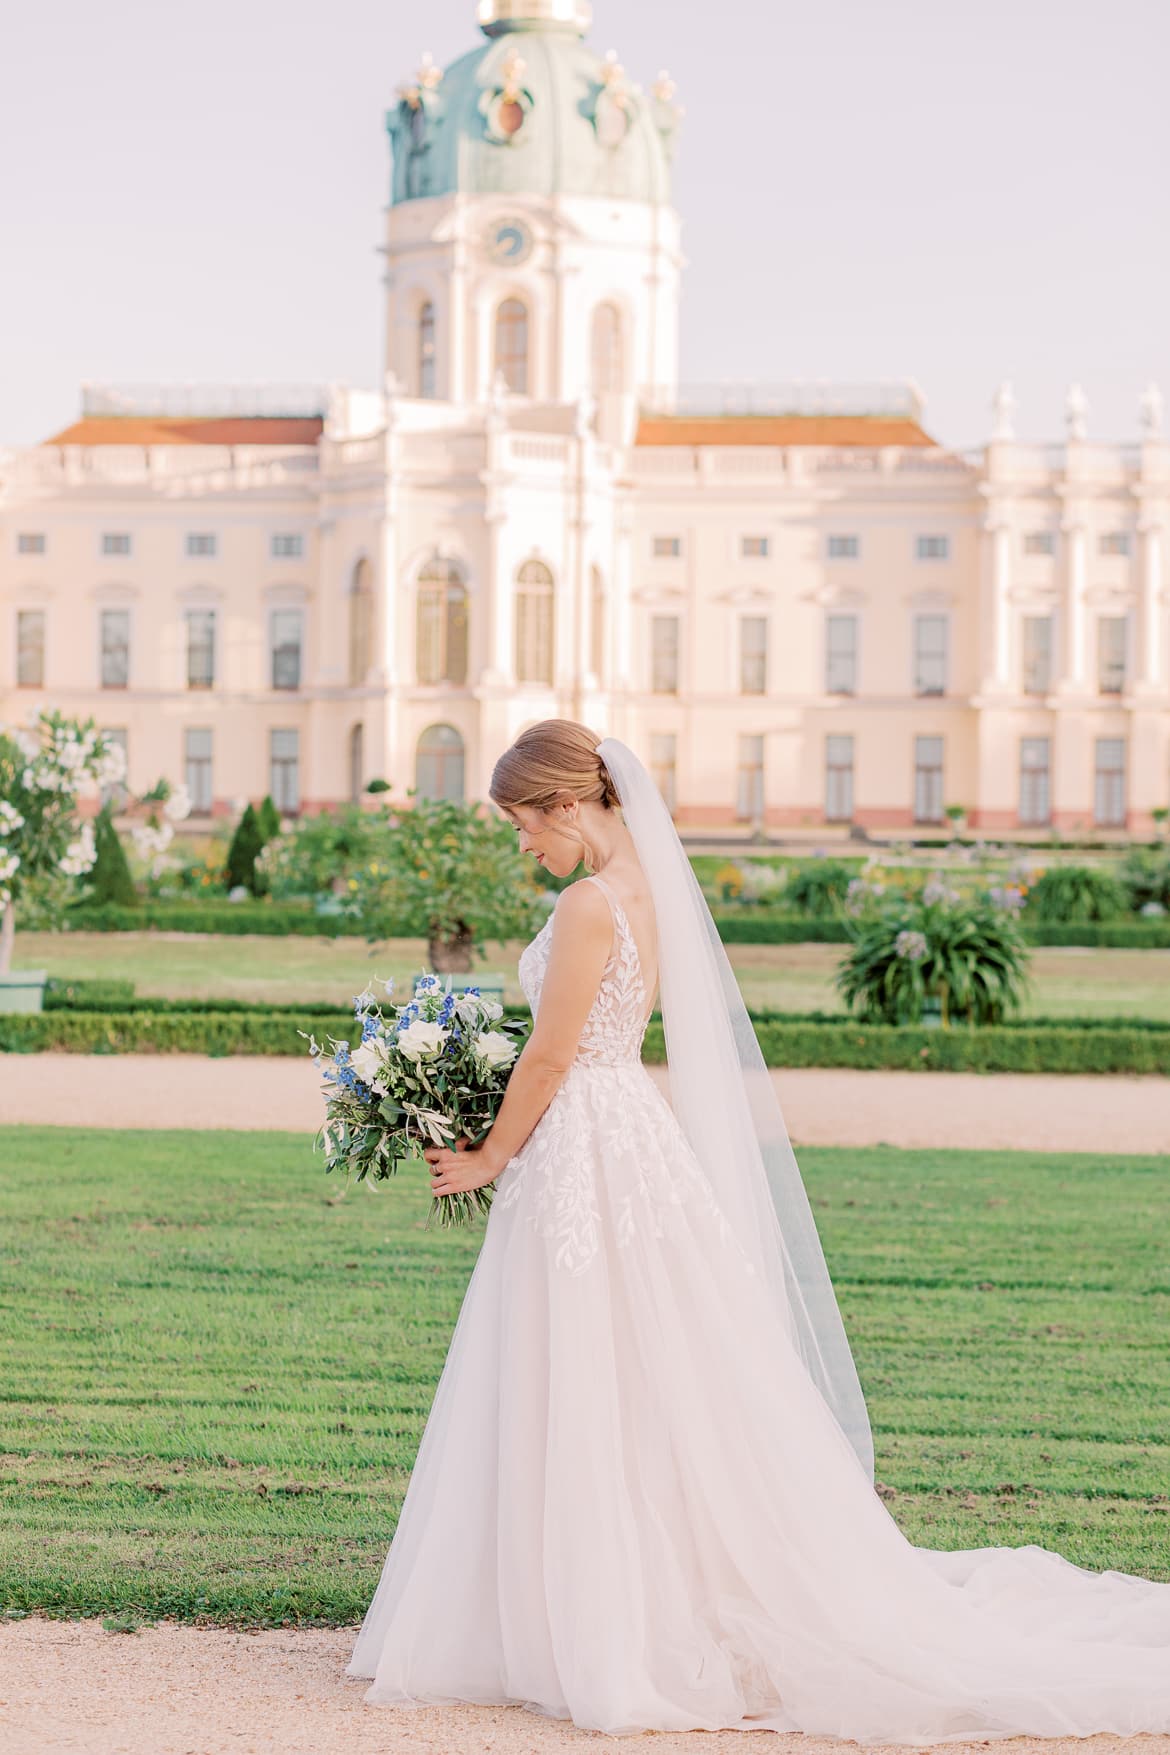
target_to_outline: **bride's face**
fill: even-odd
[[[518,831],[518,847],[521,853],[528,854],[557,876],[568,876],[579,864],[582,856],[580,842],[574,831],[577,827],[575,810],[557,809],[546,812],[527,806],[503,808],[502,814]]]

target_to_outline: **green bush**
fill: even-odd
[[[1037,920],[1068,923],[1080,921],[1093,922],[1114,920],[1126,912],[1126,893],[1118,879],[1106,870],[1089,866],[1055,865],[1045,870],[1029,888],[1026,904],[1026,915]]]
[[[266,794],[257,813],[262,844],[266,845],[281,833],[281,817],[270,794]]]
[[[246,806],[229,844],[226,866],[226,882],[229,889],[242,886],[255,895],[257,891],[256,861],[263,847],[257,814],[250,801]]]
[[[846,900],[850,883],[857,874],[855,865],[841,860],[826,858],[808,861],[790,868],[784,892],[786,907],[801,913],[817,916],[831,916]]]
[[[132,980],[112,977],[71,979],[49,976],[46,980],[43,993],[44,1009],[76,1009],[112,1011],[126,1009],[135,1004],[135,984]]]
[[[1140,914],[1144,908],[1160,908],[1170,913],[1170,849],[1134,849],[1130,850],[1121,866],[1120,879],[1126,893],[1130,910],[1135,914]]]
[[[93,902],[114,904],[135,907],[139,899],[131,874],[123,843],[114,825],[111,804],[107,802],[99,811],[94,821],[96,860],[87,876]]]
[[[877,907],[861,917],[852,934],[853,944],[839,966],[834,982],[848,1005],[863,1018],[894,1024],[916,1023],[922,1018],[928,999],[937,1002],[943,1027],[958,1019],[980,1026],[997,1023],[1019,1007],[1026,982],[1027,950],[1014,917],[987,900],[963,901],[950,890],[932,898],[929,885],[922,899],[901,898]]]
[[[373,866],[376,872],[384,863],[396,819],[387,807],[371,812],[351,803],[320,811],[295,821],[289,832],[271,839],[258,862],[270,893],[278,900],[313,897],[331,894],[338,883],[348,889],[358,870]]]

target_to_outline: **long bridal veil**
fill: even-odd
[[[595,746],[612,780],[653,899],[657,930],[660,989],[672,1108],[736,1235],[773,1294],[796,1350],[872,1483],[875,1460],[868,1412],[815,1223],[775,1089],[718,930],[657,785],[635,752],[619,738],[606,736]]]

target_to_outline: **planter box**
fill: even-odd
[[[22,1013],[41,1012],[43,1008],[43,997],[47,974],[46,970],[16,970],[0,976],[0,1013]]]

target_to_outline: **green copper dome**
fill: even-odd
[[[580,0],[483,0],[479,20],[488,40],[443,71],[427,59],[385,118],[393,149],[392,203],[459,193],[605,196],[660,204],[670,201],[670,153],[678,117],[669,80],[662,74],[648,94],[637,89],[613,56],[598,57],[581,41],[589,10]]]

